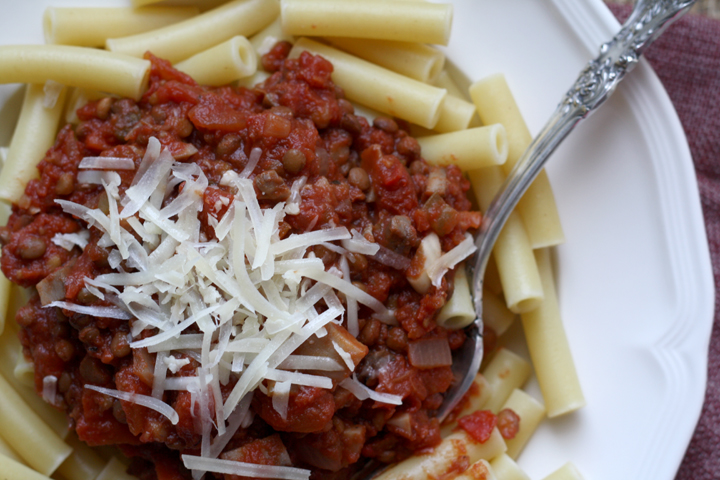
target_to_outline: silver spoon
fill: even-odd
[[[600,54],[582,70],[574,84],[562,98],[557,108],[543,128],[520,158],[486,211],[475,243],[477,250],[472,268],[472,290],[477,318],[467,331],[468,337],[463,347],[454,354],[453,371],[460,380],[447,393],[444,401],[436,415],[442,422],[466,393],[477,373],[482,360],[483,352],[482,292],[485,269],[494,245],[509,215],[530,184],[541,170],[551,154],[577,124],[604,103],[627,73],[636,66],[642,53],[671,23],[685,14],[696,0],[638,0],[631,15],[612,39],[600,46]]]
[[[687,13],[696,0],[638,0],[631,15],[612,39],[600,46],[600,54],[582,70],[574,84],[562,98],[557,108],[544,127],[521,157],[494,198],[486,211],[475,242],[477,249],[471,270],[472,276],[472,290],[477,318],[466,330],[467,339],[462,348],[454,353],[452,368],[456,378],[461,379],[448,390],[443,403],[435,415],[442,422],[465,395],[477,373],[483,357],[483,346],[482,297],[484,272],[495,242],[508,217],[525,191],[539,173],[551,154],[578,123],[605,102],[625,75],[635,67],[644,51],[671,23]],[[369,480],[378,475],[386,466],[371,460],[351,478]]]

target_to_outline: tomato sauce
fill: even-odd
[[[479,227],[480,213],[472,212],[466,193],[470,185],[457,167],[432,167],[422,159],[420,147],[402,122],[380,117],[371,124],[358,115],[331,80],[332,65],[323,58],[304,53],[297,59],[285,59],[290,48],[281,42],[262,61],[273,76],[253,88],[204,88],[163,60],[147,55],[152,62],[149,89],[140,100],[104,98],[78,109],[79,125],[65,125],[38,168],[40,177],[30,182],[0,235],[3,244],[2,270],[11,281],[26,287],[36,287],[39,293],[17,315],[25,355],[34,362],[37,392],[48,374],[58,377],[57,407],[66,411],[80,438],[91,445],[118,445],[136,461],[130,471],[146,478],[190,478],[179,455],[200,453],[200,405],[185,391],[166,391],[164,399],[180,416],[176,426],[155,411],[83,388],[87,384],[147,395],[151,394],[155,357],[144,349],[130,349],[127,339],[132,321],[92,317],[41,305],[53,300],[100,306],[112,305],[108,299],[100,300],[87,290],[83,279],[111,272],[107,251],[99,245],[100,233],[92,227],[87,246],[67,251],[51,241],[57,233],[74,233],[87,225],[63,211],[54,200],[61,199],[108,211],[103,187],[78,182],[78,165],[85,156],[130,157],[138,168],[150,137],[155,136],[177,161],[197,163],[210,180],[200,217],[206,238],[214,236],[207,212],[226,208],[234,198],[233,191],[219,182],[227,171],[242,172],[256,148],[262,152],[251,178],[263,209],[288,199],[293,181],[306,176],[298,215],[288,215],[280,225],[280,236],[345,225],[417,266],[417,248],[423,236],[436,231],[446,252],[463,240],[466,230]],[[411,365],[407,356],[408,341],[429,336],[447,338],[452,350],[464,342],[463,332],[445,332],[433,319],[451,293],[452,273],[422,296],[408,285],[405,267],[389,266],[372,257],[352,253],[349,257],[352,281],[394,311],[401,326],[390,327],[373,319],[365,306],[359,310],[360,339],[369,352],[356,368],[357,378],[371,389],[404,397],[402,407],[357,398],[345,390],[292,386],[286,421],[277,414],[268,395],[256,390],[251,406],[255,418],[247,428],[240,428],[225,448],[222,458],[313,469],[313,478],[345,478],[364,457],[389,463],[432,448],[440,442],[438,421],[431,415],[454,379],[449,366],[422,370]],[[443,192],[428,192],[428,177],[439,172],[447,179]],[[318,245],[313,252],[330,267],[339,260],[338,254]],[[198,364],[188,356],[177,376],[194,375]],[[121,170],[121,193],[129,187],[136,172]],[[221,387],[224,401],[237,379]]]

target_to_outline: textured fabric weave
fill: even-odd
[[[690,14],[673,24],[646,52],[646,56],[663,83],[677,111],[688,139],[698,180],[714,275],[716,299],[720,298],[720,176],[720,21]],[[700,420],[675,480],[720,480],[720,311],[717,299],[709,354],[708,386]],[[621,22],[630,15],[631,7],[610,4],[611,9]]]

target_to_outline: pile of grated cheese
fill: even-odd
[[[135,169],[131,158],[89,157],[82,160],[77,182],[103,185],[108,199],[109,213],[64,200],[55,200],[65,212],[79,218],[104,233],[98,245],[109,250],[108,261],[115,272],[85,279],[88,291],[115,306],[84,306],[58,300],[47,305],[94,316],[132,320],[129,346],[156,354],[152,397],[87,385],[88,389],[156,410],[176,425],[179,414],[162,400],[165,390],[189,390],[202,415],[201,456],[182,455],[184,463],[198,479],[205,471],[263,478],[308,479],[311,471],[290,467],[257,465],[217,459],[236,431],[252,423],[251,400],[255,388],[272,395],[273,408],[286,419],[291,385],[303,385],[332,390],[333,382],[326,376],[302,373],[307,370],[328,372],[355,368],[350,354],[332,342],[345,367],[330,357],[293,355],[294,351],[312,336],[326,336],[325,325],[343,323],[353,336],[358,336],[358,304],[367,305],[379,321],[396,325],[394,315],[383,304],[351,283],[346,253],[376,254],[380,246],[343,227],[296,234],[280,240],[277,228],[285,216],[298,214],[305,177],[294,181],[289,199],[270,208],[261,209],[250,176],[262,153],[258,147],[252,150],[247,167],[241,173],[227,172],[220,183],[236,193],[218,201],[208,218],[217,239],[207,240],[201,232],[200,214],[208,179],[197,164],[176,162],[153,136],[130,187],[121,196],[119,170]],[[373,391],[352,376],[338,384],[358,397],[400,406],[402,397]],[[465,241],[433,263],[435,278],[474,252],[472,242]],[[322,261],[307,250],[318,243],[341,254],[339,265],[326,270]],[[88,244],[88,231],[55,236],[54,242],[69,249]],[[199,362],[195,377],[169,377],[189,362],[187,356]],[[225,403],[211,399],[222,399],[220,385],[227,385],[232,378],[237,380]],[[262,381],[273,380],[273,392],[268,392]],[[317,312],[322,300],[324,311]]]

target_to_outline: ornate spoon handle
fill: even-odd
[[[528,187],[540,171],[551,154],[577,124],[605,101],[628,72],[637,64],[642,53],[671,23],[689,10],[695,0],[638,0],[631,15],[613,39],[601,46],[599,55],[586,66],[574,84],[562,98],[557,108],[545,126],[518,161],[486,212],[476,240],[477,251],[473,268],[473,296],[477,319],[467,330],[468,338],[461,351],[457,352],[453,367],[457,377],[463,379],[452,387],[437,415],[442,420],[456,405],[468,389],[479,367],[483,355],[482,332],[482,293],[484,272],[494,244],[510,213]]]
[[[638,0],[634,10],[619,32],[611,40],[600,47],[600,54],[585,67],[574,84],[563,97],[552,116],[521,157],[486,212],[476,243],[478,250],[473,276],[474,296],[476,310],[481,313],[482,279],[489,254],[507,218],[525,191],[540,171],[551,154],[577,124],[605,102],[625,75],[633,69],[644,51],[671,23],[689,10],[695,0]]]

